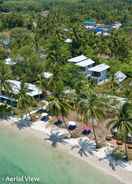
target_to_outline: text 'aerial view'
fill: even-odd
[[[132,0],[0,0],[0,184],[132,184]]]

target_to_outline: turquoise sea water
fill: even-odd
[[[33,136],[18,132],[18,131],[10,129],[0,128],[0,184],[9,184],[13,183],[20,184],[27,183],[23,180],[13,182],[9,182],[7,177],[22,176],[36,177],[39,178],[39,184],[117,184],[121,183],[114,178],[107,176],[100,171],[90,166],[86,163],[78,159],[74,158],[70,155],[61,150],[61,153],[58,149],[54,148]],[[28,180],[27,184],[31,183],[35,184],[35,181],[32,182]]]

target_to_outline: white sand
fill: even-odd
[[[71,150],[71,147],[77,145],[78,147],[80,138],[71,138],[69,139],[65,139],[66,145],[60,144],[58,145],[63,149],[64,149],[73,155],[87,162],[95,167],[100,169],[104,172],[110,175],[115,177],[122,182],[126,184],[131,184],[132,178],[132,162],[128,162],[124,163],[124,161],[121,165],[117,166],[115,171],[113,171],[109,165],[109,162],[106,158],[105,160],[106,155],[112,151],[113,149],[111,145],[109,144],[108,146],[101,148],[97,151],[93,151],[94,155],[93,153],[92,157],[89,153],[88,157],[80,157],[80,156],[77,149],[75,150]],[[42,123],[44,122],[38,121],[33,125],[31,127],[32,129],[37,130],[38,130],[44,134],[42,135],[48,136],[51,134],[52,128],[48,128],[47,129],[46,124]],[[57,128],[55,129],[53,126],[53,130],[55,130],[63,133],[64,131],[63,129]],[[90,142],[93,143],[95,142],[88,139],[88,137],[84,137],[81,139],[86,140]],[[101,159],[103,161],[98,161]]]

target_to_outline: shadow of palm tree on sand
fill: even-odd
[[[61,132],[51,132],[51,133],[48,138],[46,138],[44,139],[50,141],[52,146],[55,147],[56,147],[58,143],[66,144],[67,142],[65,140],[65,135],[60,133]]]
[[[22,119],[16,122],[15,123],[18,129],[21,129],[30,127],[32,125],[32,121],[24,119]]]
[[[99,161],[105,160],[108,161],[109,166],[111,167],[113,171],[115,171],[117,167],[125,168],[126,167],[125,163],[126,162],[122,160],[117,158],[114,156],[113,155],[111,151],[106,151],[106,156],[104,158],[100,158]]]
[[[93,151],[96,151],[96,147],[95,143],[90,142],[87,140],[80,139],[79,142],[79,144],[74,146],[73,145],[71,149],[73,150],[74,149],[79,149],[78,152],[82,158],[82,156],[86,156],[87,158],[88,154],[93,155],[94,154]]]

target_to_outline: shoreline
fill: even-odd
[[[63,145],[65,144],[58,143],[56,149],[59,151],[63,151],[84,162],[87,163],[93,167],[101,171],[105,174],[115,178],[116,179],[122,184],[130,184],[132,179],[132,174],[131,172],[126,170],[122,168],[118,168],[114,171],[111,169],[107,162],[103,160],[104,161],[99,161],[99,158],[95,155],[90,155],[89,153],[88,157],[83,156],[82,158],[76,150],[71,150],[71,146],[72,145],[68,144]],[[33,129],[32,127],[24,128],[20,130],[17,128],[14,122],[9,122],[6,120],[5,120],[0,123],[0,127],[5,128],[9,127],[7,128],[16,129],[14,130],[20,132],[23,134],[28,134],[38,139],[40,140],[38,141],[43,141],[46,143],[51,144],[51,142],[43,139],[47,138],[46,132],[44,135],[44,132],[40,130]]]
[[[93,155],[94,156],[88,155],[88,157],[83,157],[85,156],[81,157],[75,150],[71,150],[70,147],[70,145],[66,144],[66,145],[59,143],[58,144],[56,148],[60,151],[62,150],[82,161],[85,162],[95,168],[102,171],[105,174],[115,178],[116,179],[122,184],[131,184],[132,177],[132,175],[128,177],[131,177],[131,178],[127,178],[126,176],[128,173],[128,175],[132,174],[132,173],[128,172],[130,171],[125,171],[125,174],[123,169],[120,170],[118,169],[115,171],[114,171],[109,167],[105,161],[99,161],[97,157]],[[47,138],[47,136],[42,134],[42,132],[40,131],[37,132],[36,130],[29,130],[33,133],[39,138],[42,136],[43,138]],[[48,142],[50,144],[51,144],[50,141],[45,141]]]

